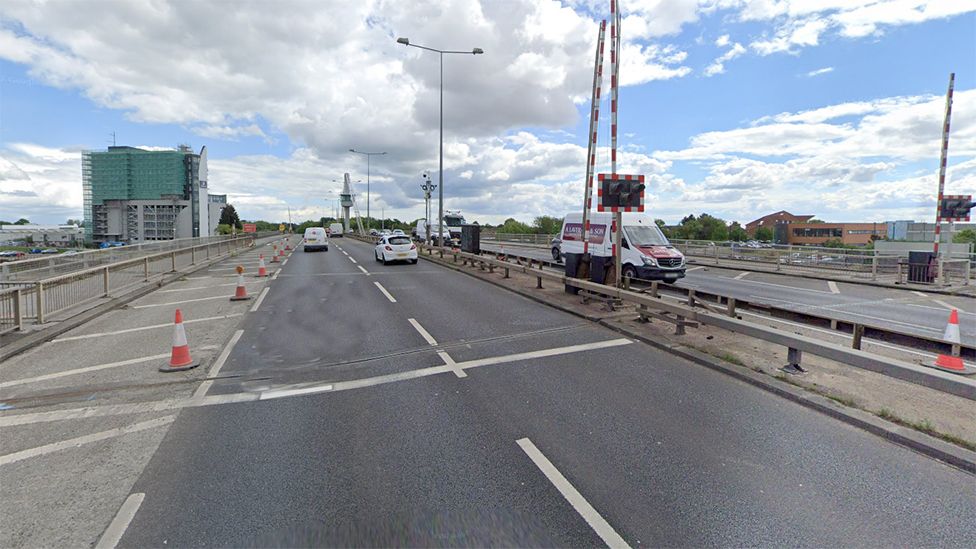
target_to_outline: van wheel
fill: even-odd
[[[554,247],[551,249],[551,253],[554,261],[559,262],[560,262],[561,258],[561,256],[559,248]]]
[[[378,254],[379,253],[374,252],[374,258],[376,262],[380,262],[380,258]]]
[[[632,280],[637,280],[637,271],[633,266],[628,264],[623,267],[622,272],[622,277],[627,278],[628,276]]]
[[[412,264],[416,264],[418,263],[418,259],[414,259],[409,262]]]

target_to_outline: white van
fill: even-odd
[[[330,237],[343,237],[343,223],[333,223],[329,225],[328,232]]]
[[[635,279],[658,280],[673,282],[685,276],[686,263],[683,254],[672,246],[651,217],[641,213],[622,213],[623,226],[621,258],[622,276]],[[589,250],[590,255],[608,257],[612,256],[613,234],[612,236],[613,214],[608,212],[594,212],[589,214],[590,231]],[[582,230],[582,213],[568,213],[564,219],[562,230],[560,234],[562,253],[583,253]]]
[[[303,251],[306,252],[318,250],[328,251],[328,237],[325,228],[321,227],[310,227],[305,230],[303,241]]]

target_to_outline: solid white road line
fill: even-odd
[[[532,442],[529,438],[523,438],[516,441],[519,446],[577,512],[582,517],[610,548],[619,548],[630,547],[627,543],[599,513],[572,485]]]
[[[365,269],[365,268],[360,265],[358,265],[358,267],[362,272],[368,276],[371,274]]]
[[[243,329],[238,329],[233,335],[210,369],[207,375],[208,378],[213,378],[217,375],[229,356],[236,344],[243,334]],[[198,399],[204,397],[213,383],[213,379],[206,379],[197,389],[191,398]]]
[[[3,388],[25,384],[38,382],[85,373],[86,373],[144,362],[164,359],[170,357],[170,353],[142,357],[109,363],[85,367],[49,374],[9,381],[0,383],[0,388]],[[202,346],[201,350],[212,350],[216,346]]]
[[[184,398],[128,404],[103,405],[91,407],[9,415],[0,414],[0,427],[6,427],[64,420],[166,411],[192,407],[198,407],[256,401],[262,398],[262,393],[234,393],[208,396],[198,399]],[[330,391],[336,392],[420,378],[454,371],[446,364],[391,374],[316,386],[317,391],[307,386],[300,389],[309,389],[302,394]],[[454,367],[462,369],[579,352],[630,344],[631,340],[621,338],[600,342],[489,358],[457,363]],[[272,391],[291,390],[284,388],[266,390],[270,394],[263,399],[281,397]]]
[[[457,363],[452,359],[449,354],[443,351],[437,351],[438,356],[444,361],[445,365],[449,367],[455,375],[459,378],[464,378],[468,376],[462,369],[458,367]]]
[[[250,312],[256,312],[262,303],[268,292],[269,292],[270,288],[266,287],[262,291],[252,307],[251,306]]]
[[[750,274],[750,272],[748,271],[744,271],[734,277],[734,279],[739,280],[743,279],[746,276]]]
[[[959,310],[958,309],[958,307],[956,307],[944,301],[936,299],[931,300],[935,303],[940,305],[950,310],[955,309]],[[963,311],[958,311],[961,312]]]
[[[292,396],[312,394],[331,391],[333,387],[332,385],[321,385],[295,389],[270,390],[261,392],[259,396],[259,400],[267,400]]]
[[[175,293],[189,291],[209,289],[217,287],[223,287],[236,286],[236,281],[235,283],[219,284],[211,286],[201,287],[182,288],[163,290],[156,290],[155,293]],[[263,283],[263,280],[245,280],[245,284],[258,284]]]
[[[132,520],[140,507],[145,497],[145,493],[134,493],[129,495],[106,530],[96,545],[94,549],[114,549],[117,545]]]
[[[840,291],[835,281],[827,281],[827,284],[829,289],[831,293],[835,294],[839,294],[841,292]]]
[[[687,267],[686,272],[689,272],[701,269],[704,269],[704,266],[694,266],[696,267],[688,268]]]
[[[408,318],[408,322],[416,329],[429,345],[436,346],[437,342],[419,323],[419,322],[412,318]]]
[[[527,352],[479,359],[458,363],[458,367],[464,369],[496,364],[547,357],[619,346],[633,343],[633,341],[623,338],[558,348]]]
[[[198,298],[173,302],[132,306],[131,309],[139,309],[159,307],[183,304],[186,303],[196,302],[219,299],[228,299],[229,296],[210,296],[212,297]]]
[[[55,339],[51,341],[53,343],[71,341],[98,337],[115,335],[151,329],[167,327],[172,328],[173,323],[160,324],[114,331],[108,332],[104,332],[73,336]],[[217,320],[223,320],[235,317],[242,316],[242,313],[234,313],[220,316],[208,317],[197,319],[184,320],[182,324],[187,324],[212,321]]]
[[[397,302],[395,298],[378,282],[374,282],[374,284],[384,295],[391,303],[395,303]]]
[[[39,456],[44,455],[98,441],[169,424],[176,419],[176,415],[169,415],[164,417],[91,434],[20,451],[0,456],[0,466]]]
[[[928,295],[920,291],[914,291],[913,289],[912,293],[922,297],[928,297]]]

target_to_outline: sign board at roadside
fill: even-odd
[[[279,232],[284,232],[285,228],[285,225],[283,224],[279,224],[279,229],[278,227]]]
[[[244,223],[243,226],[243,232],[246,233],[256,233],[256,224],[252,223]]]

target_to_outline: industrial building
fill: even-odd
[[[844,245],[863,246],[878,240],[884,240],[932,243],[934,239],[935,224],[905,220],[865,223],[839,223],[809,222],[815,215],[794,215],[784,211],[779,211],[754,220],[746,225],[746,231],[752,237],[759,227],[767,227],[773,230],[774,242],[779,244],[819,246],[829,241],[838,241]],[[976,228],[976,223],[956,223],[953,227],[954,232]],[[950,242],[949,225],[944,223],[942,231],[943,242]]]
[[[113,146],[104,151],[87,151],[82,154],[85,230],[85,242],[96,243],[107,241],[138,242],[214,235],[221,210],[226,204],[226,195],[209,195],[207,184],[207,152],[204,146],[198,155],[184,145],[175,150],[149,150],[126,146]]]
[[[0,245],[26,245],[31,244],[49,246],[68,247],[81,246],[83,242],[83,229],[75,225],[49,225],[27,224],[22,225],[10,224],[0,225]]]

